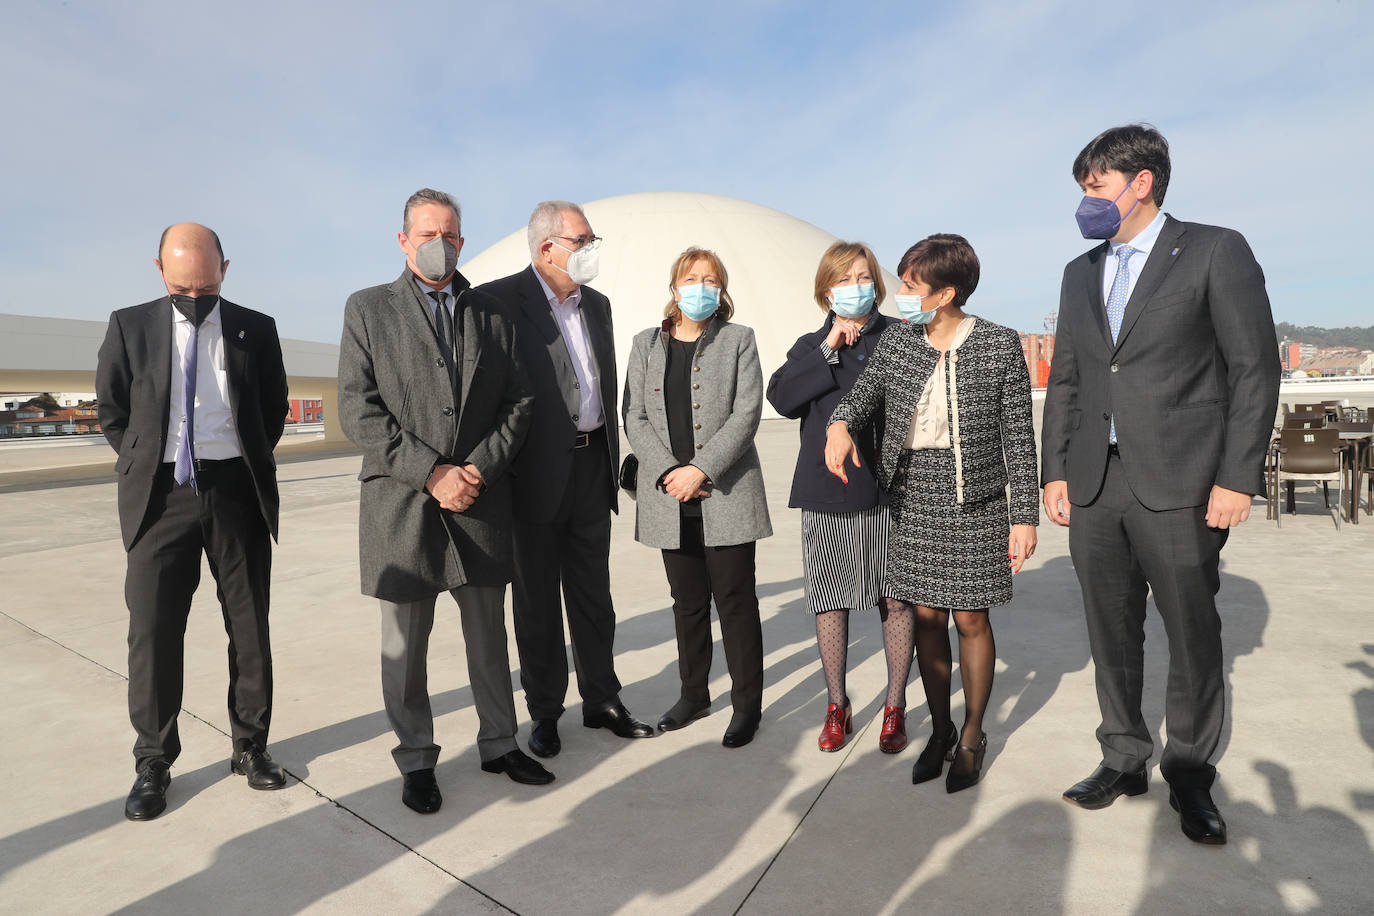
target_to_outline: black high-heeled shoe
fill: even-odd
[[[912,772],[912,783],[917,784],[937,778],[942,772],[944,762],[954,759],[954,749],[958,741],[958,731],[951,722],[949,728],[945,735],[933,734],[914,765]]]
[[[981,772],[987,746],[987,737],[984,732],[975,747],[960,744],[957,749],[953,763],[947,775],[947,793],[954,793],[973,786],[980,780]],[[962,771],[959,766],[958,752],[966,751],[973,755],[973,765],[970,771]]]

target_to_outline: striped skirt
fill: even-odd
[[[884,594],[884,572],[890,526],[889,513],[887,506],[876,506],[867,510],[839,513],[802,510],[802,537],[805,599],[808,609],[814,614],[837,609],[860,610],[876,606]]]

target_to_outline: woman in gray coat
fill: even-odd
[[[715,599],[732,689],[733,714],[722,743],[729,748],[750,743],[761,719],[763,656],[759,606],[755,585],[755,540],[772,535],[760,463],[754,444],[762,407],[762,377],[753,330],[730,322],[733,312],[725,267],[714,252],[690,247],[677,258],[668,277],[671,295],[662,324],[636,335],[627,367],[623,414],[627,436],[638,461],[635,539],[661,551],[673,600],[681,682],[681,698],[658,720],[660,730],[674,730],[708,714],[711,655],[710,604]]]

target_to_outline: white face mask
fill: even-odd
[[[599,261],[598,249],[586,246],[574,251],[554,241],[556,246],[570,252],[565,272],[574,283],[581,285],[591,282],[598,275]]]

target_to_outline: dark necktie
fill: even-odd
[[[194,491],[198,493],[198,485],[195,474],[194,433],[194,411],[196,388],[198,348],[198,323],[192,322],[190,335],[182,361],[183,387],[181,436],[175,458],[174,479],[178,485],[189,481]]]
[[[441,351],[446,355],[446,365],[450,378],[451,388],[456,406],[459,396],[459,375],[456,363],[457,343],[455,339],[455,330],[454,317],[446,305],[447,293],[437,290],[427,293],[435,303],[435,322],[436,334]]]

